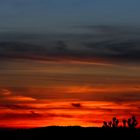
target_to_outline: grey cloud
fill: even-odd
[[[45,59],[49,58],[46,56],[60,55],[65,52],[66,49],[65,44],[64,42],[60,41],[52,44],[46,44],[46,46],[41,46],[28,43],[16,42],[0,42],[0,57],[3,58],[19,58],[36,59]],[[47,47],[48,46],[50,47]]]
[[[25,59],[46,60],[55,61],[63,59],[68,60],[90,61],[98,60],[102,62],[122,64],[122,63],[139,64],[140,62],[140,40],[139,42],[140,36],[140,30],[137,31],[135,28],[129,29],[128,27],[124,28],[120,26],[105,26],[97,25],[95,26],[90,26],[80,27],[83,28],[89,28],[86,30],[91,30],[91,32],[89,33],[83,31],[83,33],[79,34],[67,34],[47,35],[29,35],[28,33],[28,37],[25,35],[22,36],[20,33],[20,41],[16,41],[18,37],[15,36],[15,40],[14,38],[9,40],[3,41],[0,42],[0,58],[3,59],[13,58],[20,59],[20,58]],[[7,37],[5,34],[5,38]],[[38,42],[36,41],[39,40]]]
[[[107,60],[111,59],[117,62],[117,61],[121,61],[128,62],[128,61],[133,62],[140,62],[140,42],[139,40],[135,40],[129,41],[130,40],[119,41],[115,41],[111,40],[113,41],[107,41],[95,42],[85,43],[84,45],[89,48],[93,51],[95,57],[96,56],[98,58],[102,58]]]
[[[131,38],[133,35],[140,35],[140,28],[138,27],[123,25],[86,25],[82,26],[78,26],[78,28],[85,29],[91,32],[96,33],[103,35],[108,35],[109,37],[113,36],[111,37],[117,37],[126,35],[124,36],[128,37],[130,34]]]

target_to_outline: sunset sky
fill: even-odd
[[[127,119],[133,115],[138,119],[140,127],[140,25],[140,8],[139,10],[140,1],[136,0],[60,0],[1,0],[0,3],[0,87],[0,127],[5,127],[24,128],[56,125],[61,126],[102,126],[103,120],[110,121],[115,116],[120,120]]]

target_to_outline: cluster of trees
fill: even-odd
[[[135,116],[130,117],[132,118],[128,118],[128,120],[124,119],[122,120],[123,126],[122,127],[126,128],[127,127],[132,128],[136,128],[137,124],[138,126],[138,121],[137,121]],[[119,127],[119,120],[115,117],[114,117],[111,119],[113,120],[108,122],[104,121],[103,123],[103,127],[106,128],[115,128]]]

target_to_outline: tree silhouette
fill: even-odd
[[[129,118],[127,122],[128,123],[128,127],[132,128],[131,127],[131,118]]]
[[[123,127],[126,128],[126,126],[127,120],[125,119],[122,120],[123,124]]]
[[[105,128],[108,128],[108,123],[105,121],[103,121],[103,126],[101,127]]]
[[[113,120],[108,122],[104,121],[103,123],[103,127],[108,128],[115,127],[113,128],[118,127],[119,121],[116,117],[114,117],[111,119]]]
[[[130,118],[127,119],[129,120],[123,119],[122,121],[124,129],[125,128],[128,126],[128,128],[136,128],[137,124],[138,126],[138,121],[137,121],[135,116],[134,115]],[[119,126],[119,120],[115,117],[114,117],[111,119],[113,120],[108,122],[104,121],[103,123],[103,127],[108,128],[118,128]]]
[[[119,121],[116,117],[113,117],[112,120],[112,126],[114,127],[118,127]]]
[[[112,126],[112,121],[109,121],[108,124],[111,129]]]
[[[128,119],[127,123],[128,123],[129,128],[134,128],[138,125],[138,121],[136,119],[134,115],[132,117]]]

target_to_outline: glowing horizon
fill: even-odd
[[[139,67],[135,68],[130,66],[117,66],[89,64],[77,63],[78,64],[72,63],[64,64],[60,62],[37,62],[32,61],[31,66],[29,60],[19,60],[15,61],[15,60],[6,63],[10,65],[10,70],[1,70],[0,74],[5,80],[0,81],[1,85],[4,84],[0,88],[0,127],[28,128],[34,127],[55,126],[78,126],[89,127],[93,126],[97,127],[101,127],[104,121],[110,121],[115,115],[120,121],[124,118],[127,119],[133,115],[140,121],[140,117],[139,108],[140,102]],[[15,70],[15,66],[20,66],[19,70]]]

